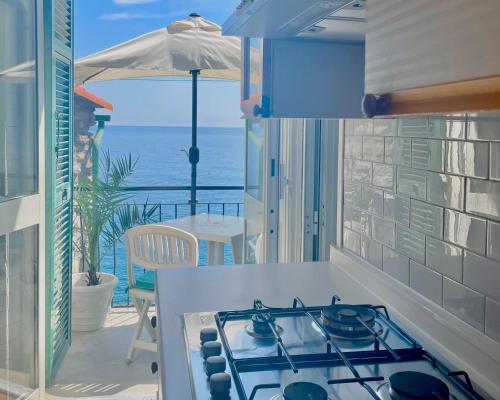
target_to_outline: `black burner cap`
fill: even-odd
[[[321,386],[317,384],[310,382],[295,382],[288,385],[284,388],[283,395],[285,400],[328,400],[328,395],[325,389]]]
[[[395,399],[402,397],[422,400],[449,399],[449,390],[446,384],[441,380],[431,375],[419,372],[411,371],[401,371],[390,376],[389,380],[391,391],[391,396]]]
[[[323,317],[331,321],[338,323],[353,325],[359,325],[360,323],[357,318],[360,318],[369,325],[373,325],[375,318],[376,314],[374,310],[368,307],[356,305],[338,304],[340,305],[333,305],[323,308],[322,313]]]

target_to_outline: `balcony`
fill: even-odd
[[[127,290],[126,253],[124,244],[120,242],[104,260],[102,264],[102,271],[114,273],[119,279],[119,283],[115,290],[111,308],[103,328],[93,332],[73,332],[71,346],[60,368],[53,385],[47,391],[49,399],[73,398],[88,399],[132,399],[143,400],[156,399],[158,387],[158,377],[151,372],[151,365],[156,359],[156,354],[138,350],[132,364],[126,364],[126,356],[138,318],[135,308],[131,305]],[[190,215],[190,205],[187,201],[180,203],[148,203],[147,207],[156,207],[157,211],[153,222],[162,222]],[[242,216],[244,205],[240,202],[198,202],[195,212],[222,215]],[[201,190],[222,192],[216,198],[225,198],[228,190],[236,194],[242,187],[203,187]],[[207,244],[200,242],[200,267],[207,264]],[[226,264],[232,263],[232,254],[229,245],[224,251]],[[127,190],[136,191],[152,190],[152,188],[127,188]],[[176,190],[185,188],[167,188],[163,187],[155,190]],[[151,315],[155,313],[153,308]]]

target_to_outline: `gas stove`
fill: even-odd
[[[390,400],[444,400],[483,399],[474,389],[466,372],[451,370],[426,351],[391,319],[385,306],[362,304],[343,304],[338,296],[333,296],[331,304],[324,306],[308,306],[296,297],[289,308],[270,307],[256,299],[251,309],[210,313],[193,313],[184,315],[185,337],[191,374],[192,398],[199,400],[358,400],[367,399]]]

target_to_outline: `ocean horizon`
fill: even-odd
[[[136,170],[128,182],[128,186],[190,186],[191,167],[186,152],[191,144],[191,127],[154,126],[142,125],[106,125],[101,150],[109,151],[112,158],[129,153],[138,158]],[[241,127],[198,127],[198,146],[200,150],[200,161],[198,165],[198,185],[215,186],[244,186],[244,167],[245,129]],[[184,204],[177,207],[177,216],[189,215],[189,191],[163,192],[151,191],[149,192],[132,192],[130,202],[141,204],[162,204],[162,220],[173,219],[175,211],[173,204]],[[120,282],[115,290],[114,304],[126,304],[128,299],[127,288],[126,253],[124,243],[119,243],[115,253],[109,252],[104,258],[101,268],[102,272],[115,272]],[[198,191],[198,199],[199,203],[234,203],[224,210],[229,214],[236,214],[238,208],[235,204],[243,202],[243,191]],[[206,264],[207,245],[202,242],[200,248],[200,264]],[[231,247],[226,245],[225,254],[226,263],[232,262]],[[222,212],[222,206],[212,206],[211,212]],[[200,204],[199,211],[207,212],[206,205]],[[114,268],[116,258],[116,270]]]

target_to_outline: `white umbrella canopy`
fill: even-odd
[[[187,19],[175,22],[165,28],[159,29],[78,60],[75,64],[75,83],[79,85],[89,82],[95,82],[143,77],[171,76],[192,77],[192,144],[189,150],[189,160],[191,167],[190,203],[192,216],[196,213],[197,167],[199,160],[199,150],[197,146],[197,77],[239,81],[241,77],[241,40],[236,37],[223,36],[220,26],[195,14],[191,14]],[[259,65],[258,51],[252,51],[250,62],[254,71],[258,71]]]
[[[239,38],[222,35],[221,26],[193,14],[186,19],[175,22],[168,26],[143,35],[94,54],[79,59],[75,64],[75,83],[79,85],[88,82],[94,82],[142,77],[169,76],[188,77],[191,70],[200,70],[200,78],[214,78],[228,80],[240,80],[241,56],[241,43]]]

